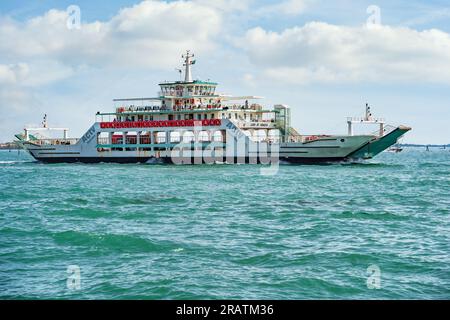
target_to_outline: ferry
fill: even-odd
[[[191,70],[196,61],[192,53],[188,51],[182,55],[184,69],[178,69],[182,77],[184,71],[184,80],[159,83],[160,91],[156,97],[114,99],[115,109],[111,112],[105,113],[97,112],[95,122],[80,139],[68,138],[68,128],[50,128],[46,115],[41,127],[26,127],[22,133],[16,135],[17,143],[37,160],[44,163],[150,163],[195,164],[235,163],[242,164],[293,163],[323,163],[369,159],[396,144],[399,139],[412,128],[404,126],[390,126],[382,119],[373,117],[367,104],[364,118],[347,118],[348,135],[307,135],[299,133],[291,124],[291,109],[287,105],[279,104],[269,108],[262,105],[258,96],[233,96],[216,92],[218,83],[193,79]],[[370,134],[358,135],[353,133],[355,124],[376,124],[377,132]]]

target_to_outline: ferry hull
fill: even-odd
[[[64,163],[83,163],[87,164],[106,163],[128,164],[132,164],[145,163],[154,158],[152,157],[35,157],[36,160],[40,162],[49,164]]]
[[[248,157],[243,159],[235,157],[230,161],[217,161],[211,162],[201,158],[199,159],[194,158],[175,161],[169,158],[141,157],[93,157],[41,157],[43,158],[36,157],[35,159],[40,162],[48,164],[69,163],[100,164],[98,163],[134,164],[180,164],[184,165],[205,164],[217,164],[221,163],[232,164],[264,164],[266,163],[259,160],[255,160]],[[291,164],[324,164],[347,161],[350,159],[348,158],[337,157],[309,158],[303,158],[281,157],[272,163]]]
[[[224,163],[235,164],[268,164],[281,163],[304,164],[320,164],[365,159],[369,159],[396,143],[410,128],[400,127],[381,137],[371,135],[351,136],[323,136],[311,141],[301,142],[286,142],[278,144],[252,141],[228,120],[224,119],[220,126],[212,127],[208,130],[226,130],[225,142],[185,143],[161,143],[143,145],[135,144],[100,144],[97,138],[101,132],[104,132],[99,123],[94,124],[82,138],[75,144],[39,144],[28,141],[19,141],[20,145],[30,153],[35,159],[44,163],[148,163],[185,164],[183,165]],[[168,132],[172,129],[157,128]],[[149,127],[144,130],[153,130]],[[182,151],[177,153],[177,148]],[[112,132],[116,129],[108,129]]]

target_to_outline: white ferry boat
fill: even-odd
[[[24,133],[16,135],[17,142],[37,160],[46,163],[71,163],[75,162],[90,163],[112,162],[119,163],[148,163],[159,162],[179,164],[220,163],[269,163],[282,161],[292,163],[319,163],[360,159],[370,159],[395,144],[410,128],[403,126],[394,127],[386,125],[384,119],[373,118],[367,104],[365,117],[348,119],[348,135],[301,135],[291,125],[291,109],[285,105],[276,105],[272,108],[266,108],[258,102],[261,98],[254,96],[233,96],[216,93],[217,82],[193,80],[191,71],[194,55],[188,51],[184,56],[184,81],[166,82],[159,84],[161,90],[156,98],[115,99],[115,111],[110,113],[97,113],[95,122],[80,139],[68,139],[68,128],[49,128],[46,115],[41,128],[25,128]],[[367,135],[353,135],[353,124],[376,124],[378,129],[376,133]],[[61,138],[50,137],[47,133],[59,131],[63,133]]]

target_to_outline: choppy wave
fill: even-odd
[[[56,243],[62,246],[73,246],[84,247],[88,249],[94,249],[99,251],[108,250],[115,252],[162,252],[172,250],[177,247],[168,241],[158,242],[147,239],[137,235],[127,234],[102,234],[74,231],[68,230],[70,231],[56,232],[51,234]]]
[[[0,165],[3,164],[11,165],[12,164],[19,164],[28,163],[32,163],[35,161],[20,161],[8,160],[6,161],[0,161]]]
[[[396,154],[383,154],[371,161],[359,163],[341,163],[321,166],[281,165],[277,174],[269,177],[260,175],[260,166],[213,165],[209,166],[82,165],[78,164],[43,165],[21,155],[0,151],[0,271],[2,275],[0,298],[134,299],[376,299],[450,299],[450,255],[448,250],[450,223],[450,196],[448,173],[450,152],[425,153],[411,150]],[[69,291],[66,287],[68,265],[78,265],[81,271],[82,287],[80,291]],[[380,267],[381,275],[381,290],[367,289],[368,270],[370,266]]]

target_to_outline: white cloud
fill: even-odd
[[[11,60],[24,59],[53,59],[63,64],[78,65],[83,64],[87,65],[125,67],[143,67],[156,68],[170,64],[178,57],[182,50],[193,49],[200,51],[211,50],[214,46],[214,38],[220,30],[221,24],[221,15],[211,7],[202,6],[195,2],[176,1],[172,2],[144,1],[134,6],[122,10],[109,21],[88,23],[82,24],[80,29],[69,30],[66,25],[68,15],[65,11],[51,10],[44,15],[29,20],[23,23],[7,18],[0,18],[0,57]]]
[[[0,84],[5,85],[7,85],[16,84],[27,76],[29,72],[29,68],[27,64],[23,63],[17,63],[19,64],[4,65],[0,65]]]
[[[245,85],[251,87],[255,87],[256,85],[256,83],[254,75],[250,73],[247,73],[243,75],[242,80]]]
[[[262,67],[266,75],[279,80],[294,83],[323,82],[368,82],[398,81],[402,82],[419,81],[425,81],[450,84],[450,46],[450,35],[442,31],[433,30],[418,31],[407,28],[399,28],[384,26],[377,28],[336,26],[325,23],[312,22],[302,27],[287,29],[280,33],[267,31],[261,28],[255,28],[248,31],[243,39],[239,41],[249,56],[251,61]]]
[[[20,63],[8,65],[0,65],[0,85],[7,86],[34,87],[49,84],[59,80],[64,79],[74,74],[73,68],[61,64],[55,61],[44,61],[36,61],[30,65],[26,63]]]
[[[34,106],[36,102],[28,90],[25,90],[19,87],[7,86],[9,87],[2,86],[0,89],[0,114],[2,114],[2,120],[14,118],[17,115],[26,112],[30,113],[30,107]]]

